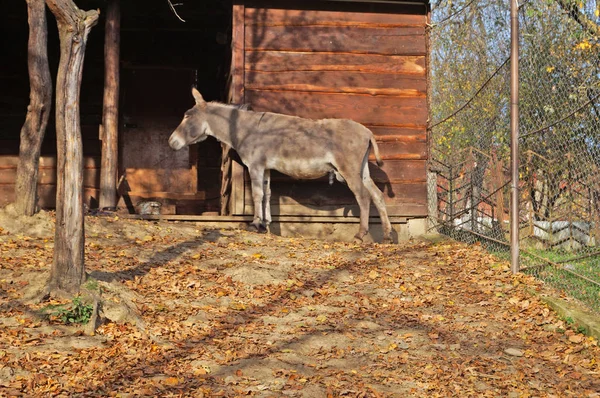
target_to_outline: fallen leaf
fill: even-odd
[[[179,384],[180,382],[178,378],[176,377],[167,377],[163,382],[165,385],[170,386],[174,386]]]
[[[229,306],[231,309],[239,311],[243,311],[246,309],[246,305],[243,303],[233,301],[235,302],[231,302],[231,303]]]
[[[576,334],[569,336],[568,339],[571,343],[580,343],[584,340],[584,336],[581,334]]]

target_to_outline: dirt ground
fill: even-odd
[[[133,396],[384,397],[600,397],[600,349],[597,341],[573,331],[535,296],[549,290],[525,275],[512,276],[506,263],[499,261],[478,246],[468,246],[450,241],[415,240],[392,245],[334,242],[256,234],[240,230],[205,229],[196,223],[141,222],[110,217],[86,217],[86,264],[91,286],[104,297],[100,313],[104,321],[91,336],[82,333],[82,328],[63,324],[40,313],[47,304],[31,300],[44,282],[52,260],[53,230],[52,213],[42,213],[29,220],[15,218],[8,208],[0,212],[0,396]]]

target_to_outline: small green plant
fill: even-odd
[[[93,310],[93,305],[83,303],[80,297],[75,297],[70,304],[65,305],[51,306],[46,307],[44,311],[51,319],[55,319],[65,324],[87,324],[91,317]]]
[[[95,279],[91,279],[91,278],[85,283],[84,287],[89,290],[92,291],[98,291],[99,289],[99,285],[97,280]]]

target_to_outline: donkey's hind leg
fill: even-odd
[[[249,227],[252,230],[263,233],[267,231],[262,223],[263,219],[263,203],[264,193],[263,189],[264,173],[264,169],[260,168],[250,168],[249,172],[251,180],[251,188],[254,207],[254,218]]]
[[[271,197],[270,178],[270,170],[265,170],[264,175],[264,196],[263,200],[264,204],[264,226],[269,233],[269,227],[272,221],[270,201]]]
[[[354,195],[358,203],[360,214],[360,223],[359,230],[355,236],[354,235],[355,240],[362,242],[364,237],[368,232],[368,226],[370,206],[370,195],[363,185],[360,177],[357,172],[352,174],[343,176],[347,183],[348,187]]]
[[[368,192],[379,213],[383,229],[383,241],[386,243],[392,243],[393,241],[391,237],[391,224],[388,216],[383,194],[371,179],[367,163],[363,168],[362,179],[365,188]]]

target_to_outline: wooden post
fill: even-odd
[[[52,82],[49,70],[47,51],[47,30],[45,0],[27,0],[29,29],[28,54],[28,61],[30,88],[30,100],[25,121],[20,134],[20,146],[15,191],[15,207],[18,214],[30,216],[37,211],[37,186],[39,158],[42,142],[48,122],[51,107],[52,93]]]
[[[428,213],[428,232],[432,231],[437,233],[437,229],[440,222],[437,186],[438,177],[437,173],[429,170],[428,169],[427,174]]]
[[[221,164],[221,188],[220,215],[230,215],[230,210],[231,182],[231,165],[233,161],[231,157],[231,148],[225,144],[221,144],[222,151]]]
[[[244,18],[245,12],[245,7],[242,1],[235,1],[233,7],[232,46],[233,52],[232,56],[230,98],[233,103],[244,103],[245,58],[245,22]],[[232,159],[231,170],[231,193],[229,201],[230,207],[229,214],[236,215],[240,215],[244,214],[244,194],[245,190],[244,181],[244,169],[242,165],[236,161]],[[224,156],[229,156],[229,154],[224,154]]]
[[[104,55],[105,65],[102,134],[101,133],[102,147],[99,205],[100,209],[115,209],[117,204],[117,184],[118,156],[119,82],[120,76],[119,69],[120,47],[120,0],[108,0],[105,28],[105,40]]]
[[[56,221],[54,255],[48,286],[51,293],[58,294],[66,293],[70,295],[77,294],[81,284],[85,280],[84,257],[83,180],[83,156],[79,109],[80,91],[84,57],[88,34],[99,18],[99,11],[82,11],[70,0],[46,0],[48,6],[57,20],[60,39],[60,58],[56,87],[57,176]]]

